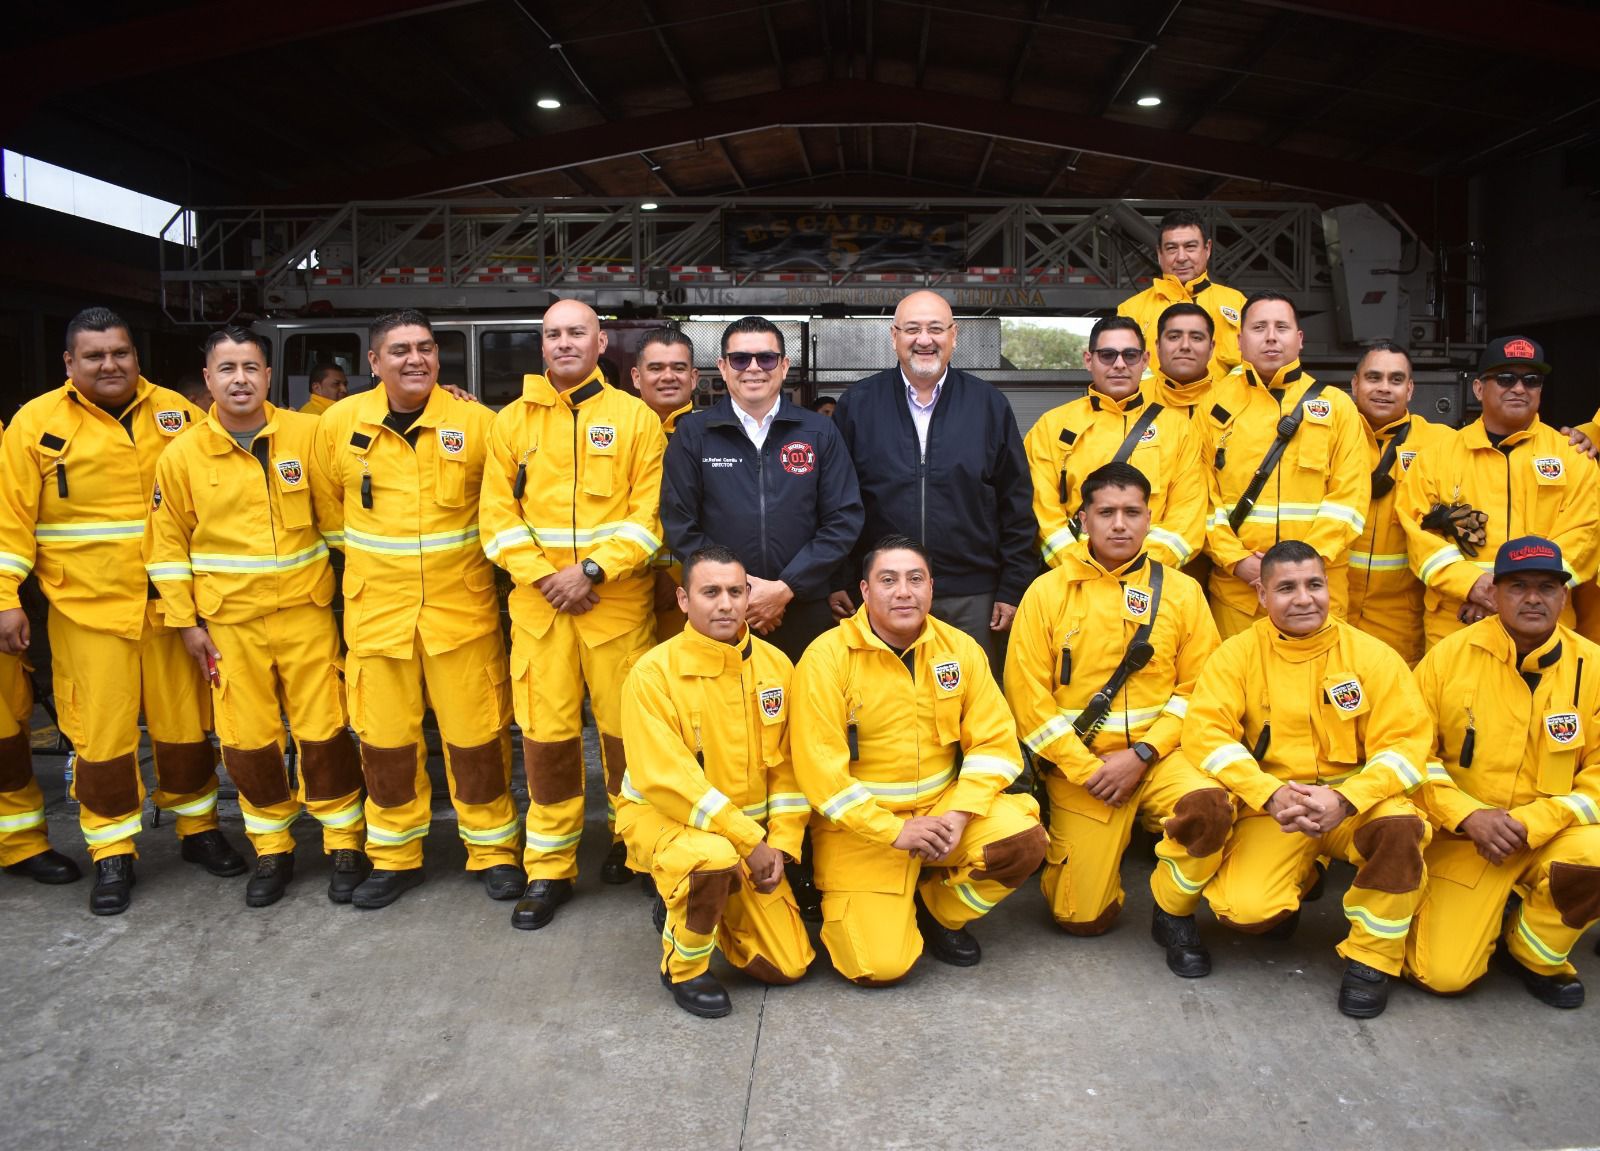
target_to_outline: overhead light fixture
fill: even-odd
[[[559,109],[561,106],[561,101],[552,97],[545,97],[537,100],[537,105],[540,109],[551,110]]]
[[[1161,105],[1162,101],[1160,96],[1152,94],[1148,94],[1138,98],[1136,101],[1137,106],[1145,108],[1152,108]]]
[[[643,202],[640,206],[643,211],[652,211],[658,209],[659,205],[655,202]]]

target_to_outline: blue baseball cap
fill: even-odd
[[[1510,540],[1500,546],[1496,554],[1493,575],[1495,581],[1513,574],[1536,572],[1546,572],[1559,575],[1565,579],[1568,573],[1562,562],[1562,553],[1558,544],[1546,538],[1530,535]]]

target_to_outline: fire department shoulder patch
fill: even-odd
[[[812,444],[802,441],[793,441],[783,445],[778,455],[785,471],[795,476],[804,476],[813,471],[816,463],[816,453]]]
[[[1336,683],[1327,689],[1330,701],[1343,711],[1352,712],[1360,708],[1363,700],[1363,692],[1358,680],[1351,679]]]
[[[1579,717],[1575,712],[1549,714],[1545,719],[1545,725],[1548,733],[1555,742],[1563,745],[1571,743],[1578,736],[1580,728]]]
[[[1125,608],[1131,616],[1141,620],[1147,616],[1151,605],[1151,597],[1148,591],[1139,587],[1127,586],[1125,590]]]
[[[1537,457],[1533,462],[1535,470],[1539,477],[1549,480],[1560,479],[1564,473],[1563,461],[1558,457]]]
[[[1227,306],[1220,306],[1218,310],[1222,317],[1232,323],[1237,325],[1240,321],[1239,312],[1234,308]]]
[[[276,461],[276,466],[285,484],[289,486],[295,486],[301,484],[303,477],[303,468],[300,460],[291,458]]]
[[[759,696],[759,701],[763,714],[769,718],[776,718],[782,713],[784,704],[784,690],[780,687],[761,689]]]
[[[460,454],[465,448],[465,435],[463,431],[457,429],[441,428],[438,431],[438,438],[442,450],[448,454],[455,455]]]
[[[614,426],[610,425],[597,424],[589,426],[588,437],[591,446],[597,449],[605,449],[611,447],[616,438],[616,431]]]
[[[1139,443],[1144,444],[1152,443],[1157,440],[1158,430],[1156,425],[1153,423],[1142,433]]]
[[[1326,400],[1318,398],[1306,402],[1304,406],[1307,416],[1312,419],[1323,420],[1327,419],[1331,413],[1331,404]]]
[[[163,410],[155,412],[155,418],[160,430],[168,434],[175,434],[183,430],[187,422],[187,414],[181,410]]]
[[[961,671],[959,662],[952,660],[936,663],[933,669],[939,687],[947,692],[953,692],[961,686]]]
[[[1403,472],[1408,472],[1411,465],[1417,454],[1415,451],[1402,451],[1397,455]]]
[[[158,510],[162,502],[162,493],[158,482],[154,485],[152,501],[152,510]]]

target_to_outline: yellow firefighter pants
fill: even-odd
[[[1152,765],[1130,800],[1119,808],[1111,808],[1052,768],[1044,776],[1050,800],[1049,848],[1041,880],[1045,900],[1056,923],[1065,931],[1079,935],[1099,935],[1110,929],[1124,902],[1119,868],[1137,817],[1155,818],[1164,830],[1156,848],[1158,862],[1149,882],[1157,903],[1172,915],[1191,915],[1202,890],[1220,866],[1222,846],[1234,821],[1230,795],[1222,786],[1192,766],[1180,750]]]
[[[1538,849],[1521,852],[1499,865],[1487,864],[1467,837],[1440,832],[1426,851],[1429,888],[1419,907],[1406,950],[1406,971],[1427,988],[1442,993],[1460,992],[1484,974],[1502,928],[1503,913],[1513,890],[1522,897],[1520,912],[1504,923],[1504,944],[1516,960],[1533,971],[1548,975],[1576,973],[1567,956],[1587,928],[1600,918],[1600,826],[1569,826]]]
[[[1400,973],[1407,934],[1424,887],[1425,873],[1422,851],[1428,839],[1428,826],[1408,799],[1390,798],[1344,820],[1320,839],[1283,830],[1273,817],[1249,809],[1237,820],[1223,849],[1222,864],[1204,893],[1219,921],[1251,935],[1265,932],[1299,908],[1303,894],[1315,882],[1318,855],[1345,860],[1359,869],[1342,902],[1351,930],[1337,948],[1339,954],[1395,976]]]
[[[514,627],[512,641],[515,717],[524,737],[524,762],[531,799],[526,818],[525,869],[529,879],[573,878],[578,874],[577,849],[584,823],[585,769],[582,742],[582,698],[586,683],[599,736],[607,797],[608,824],[615,825],[616,801],[626,763],[621,735],[620,702],[622,685],[633,660],[654,645],[654,615],[648,615],[637,627],[593,648],[584,643],[572,615],[558,612],[546,634],[536,637],[521,627]]]
[[[285,609],[245,623],[209,625],[210,636],[222,658],[219,662],[220,685],[213,688],[213,707],[224,764],[237,789],[247,835],[259,855],[293,852],[294,843],[290,829],[304,806],[323,826],[323,851],[362,848],[365,839],[359,759],[346,727],[337,631],[329,608],[308,604]],[[297,742],[299,787],[291,789],[284,762],[284,716]]]
[[[430,827],[432,786],[426,770],[427,750],[421,727],[425,708],[432,706],[443,743],[447,781],[470,871],[517,862],[519,825],[510,791],[509,677],[501,634],[496,630],[447,651],[429,655],[418,638],[410,660],[349,653],[345,666],[351,724],[361,744],[362,770],[368,793],[365,806],[367,854],[377,870],[406,870],[422,866],[422,842]]]
[[[730,965],[767,984],[789,984],[801,979],[815,955],[787,878],[770,894],[757,893],[735,848],[725,837],[669,820],[645,804],[621,803],[616,823],[633,859],[649,861],[650,873],[667,908],[661,968],[672,982],[682,982],[706,972],[713,949],[720,948]]]
[[[157,786],[152,798],[159,808],[176,812],[176,830],[180,838],[218,827],[216,755],[205,733],[212,719],[204,679],[177,632],[152,622],[148,610],[143,636],[135,641],[82,627],[51,606],[47,629],[52,649],[54,688],[60,726],[77,751],[72,791],[80,806],[80,824],[93,861],[119,854],[136,854],[133,838],[140,829],[145,790],[137,759],[141,704],[154,755]]]
[[[1402,593],[1394,596],[1367,597],[1364,601],[1358,614],[1350,617],[1347,622],[1365,633],[1383,641],[1404,658],[1408,665],[1414,667],[1424,653],[1424,628],[1422,614],[1415,604]]]
[[[873,842],[830,823],[812,826],[816,884],[822,892],[823,924],[820,935],[836,970],[847,979],[869,986],[889,985],[905,977],[920,956],[924,945],[916,924],[913,895],[919,892],[932,917],[953,931],[985,915],[1025,882],[1046,855],[1047,837],[1038,820],[1038,804],[1031,796],[1004,793],[996,797],[987,815],[972,818],[946,862],[930,867],[903,851]],[[939,814],[948,809],[937,806],[920,814]]]
[[[1209,597],[1212,613],[1223,640],[1248,629],[1265,612],[1258,603],[1247,613],[1224,602],[1220,596],[1210,593]],[[1329,594],[1329,614],[1331,618],[1346,619],[1348,604],[1348,564],[1342,563],[1327,567],[1326,572]],[[1213,578],[1218,579],[1234,579],[1218,569]]]
[[[48,847],[43,795],[32,771],[29,725],[32,709],[32,692],[21,656],[0,653],[0,866],[8,866],[44,852]]]

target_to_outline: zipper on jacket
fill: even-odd
[[[578,495],[579,481],[578,455],[580,442],[579,429],[579,414],[576,407],[571,406],[569,399],[569,409],[573,422],[573,481],[571,497],[572,548],[574,556],[574,563],[578,562],[578,536],[576,508]]]
[[[918,542],[923,547],[928,547],[926,521],[926,489],[927,467],[927,450],[925,446],[919,444],[919,466],[918,470],[919,490],[919,513],[920,535]],[[930,435],[931,433],[931,417],[930,419]]]

